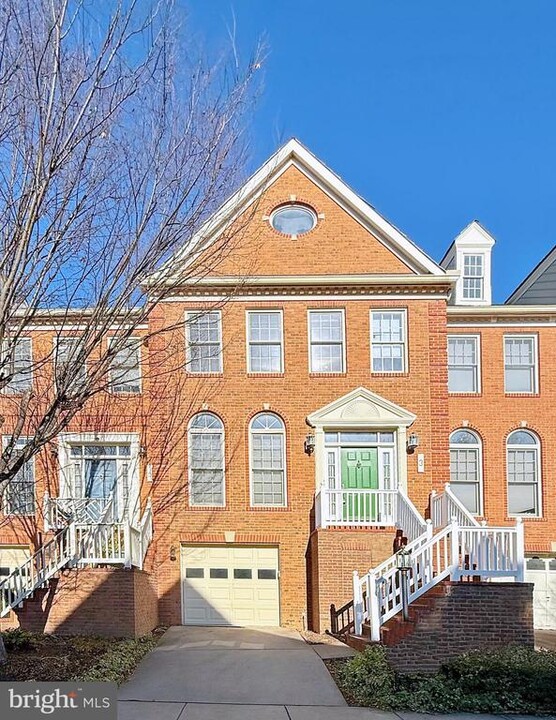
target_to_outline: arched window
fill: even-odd
[[[211,413],[199,413],[192,418],[189,425],[188,442],[190,504],[197,506],[221,506],[225,505],[224,480],[224,430],[222,422],[217,416]]]
[[[506,442],[507,454],[508,509],[509,515],[541,515],[540,443],[538,437],[528,430],[516,430],[509,435]]]
[[[255,416],[251,422],[250,429],[251,501],[252,506],[286,506],[285,442],[285,430],[283,422],[279,417],[271,413],[262,413]]]
[[[474,432],[464,429],[459,429],[450,434],[450,485],[453,492],[456,496],[471,513],[477,515],[482,513],[482,471],[481,442],[479,438]]]

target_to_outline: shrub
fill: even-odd
[[[359,705],[370,705],[382,709],[390,709],[392,705],[392,695],[394,688],[395,674],[388,662],[383,647],[378,645],[372,645],[338,669],[338,677],[343,688],[353,699]]]
[[[335,674],[346,697],[356,704],[384,709],[424,712],[459,712],[547,714],[556,712],[556,652],[535,650],[517,646],[496,650],[473,651],[444,664],[435,675],[409,675],[396,673],[389,665],[382,647],[372,646],[364,652],[336,669]]]
[[[31,632],[18,628],[3,630],[2,636],[7,653],[18,650],[27,650],[32,649],[36,646],[37,640],[36,636]]]
[[[85,681],[114,682],[121,685],[132,673],[141,659],[156,646],[156,639],[151,636],[147,636],[136,639],[116,641],[111,648],[103,655],[95,665],[85,672],[79,675],[78,680]]]

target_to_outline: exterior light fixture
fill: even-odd
[[[411,551],[405,547],[401,547],[396,554],[396,566],[397,570],[400,575],[400,579],[402,606],[403,621],[408,621],[409,617],[408,609],[409,607],[409,574],[412,569],[412,562]]]
[[[306,454],[310,455],[314,452],[315,448],[315,435],[313,434],[308,434],[305,439],[304,444],[304,450]]]
[[[177,557],[176,551],[176,547],[173,545],[170,547],[169,556],[170,561],[176,561]]]
[[[407,440],[407,452],[412,454],[419,445],[419,437],[417,434],[413,433],[411,434],[410,434]]]

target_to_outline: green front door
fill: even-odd
[[[345,490],[355,490],[378,489],[378,448],[341,448],[341,487]],[[377,521],[377,506],[376,497],[371,497],[366,493],[345,493],[343,504],[343,519],[355,522],[362,522]]]

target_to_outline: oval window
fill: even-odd
[[[272,227],[279,232],[290,236],[305,234],[314,228],[316,224],[316,216],[314,212],[306,207],[298,205],[289,205],[277,209],[272,213],[271,220]]]

